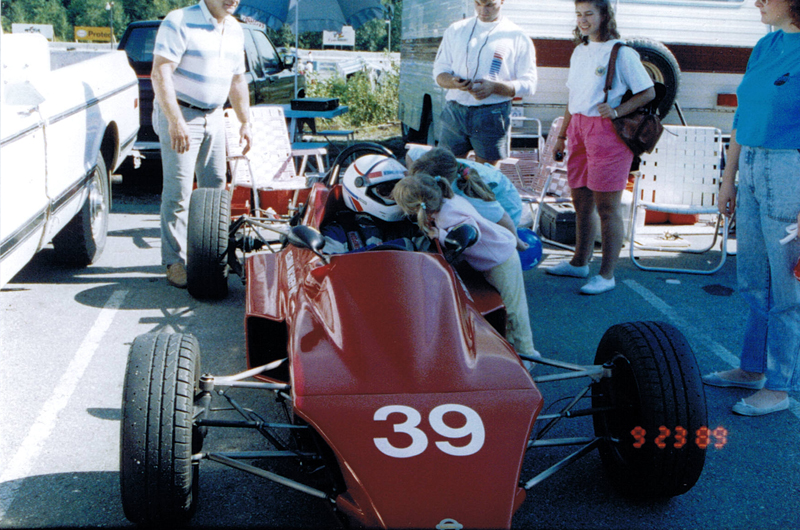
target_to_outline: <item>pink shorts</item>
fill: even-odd
[[[593,191],[606,192],[623,191],[626,187],[634,154],[619,138],[610,119],[599,117],[588,117],[581,114],[576,114],[571,117],[567,132],[568,142],[568,183],[571,189],[586,187]]]

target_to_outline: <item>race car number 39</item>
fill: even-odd
[[[470,436],[470,441],[465,445],[454,445],[448,441],[436,441],[434,445],[441,451],[447,454],[455,456],[468,456],[476,453],[482,448],[485,438],[485,432],[483,423],[477,412],[467,406],[456,404],[443,404],[434,408],[428,415],[428,422],[433,431],[445,438],[454,439],[461,439]],[[427,435],[418,427],[422,422],[422,416],[417,410],[411,407],[402,405],[390,405],[382,407],[376,411],[373,417],[374,421],[387,421],[390,415],[395,413],[403,415],[405,420],[393,425],[394,432],[408,435],[411,439],[410,445],[403,447],[394,446],[387,437],[377,437],[373,439],[376,446],[380,451],[388,456],[396,458],[408,458],[420,455],[428,448],[429,443]],[[465,423],[460,427],[451,427],[445,423],[444,416],[451,412],[464,416],[465,422],[457,420],[458,424]]]

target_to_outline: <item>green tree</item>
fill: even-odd
[[[53,26],[55,40],[72,40],[73,36],[72,26],[69,22],[67,10],[62,2],[58,0],[17,0],[13,1],[3,0],[0,4],[0,9],[2,13],[2,27],[4,32],[11,32],[13,23],[36,24],[49,24]]]

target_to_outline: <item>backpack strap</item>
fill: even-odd
[[[608,93],[612,86],[615,73],[616,65],[616,61],[618,54],[620,48],[626,44],[618,42],[614,44],[611,52],[607,69],[606,80],[604,88],[605,97],[603,102],[606,103],[608,99]]]

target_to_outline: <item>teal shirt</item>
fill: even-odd
[[[482,179],[489,187],[495,195],[497,203],[500,205],[499,214],[492,214],[486,215],[481,209],[491,208],[496,211],[495,206],[487,206],[488,203],[479,199],[475,202],[482,202],[476,208],[485,217],[496,222],[501,218],[504,212],[508,213],[515,226],[519,226],[522,214],[522,202],[518,192],[509,179],[498,169],[488,164],[483,164],[467,159],[458,159],[458,162],[463,165],[475,169]],[[453,186],[455,192],[464,195],[457,186]],[[491,219],[489,215],[498,217],[495,219]],[[471,201],[474,207],[476,203]]]
[[[756,44],[750,57],[745,75],[737,90],[738,104],[733,127],[736,131],[736,140],[741,145],[774,149],[800,149],[800,33],[788,33],[778,30],[765,36]]]

